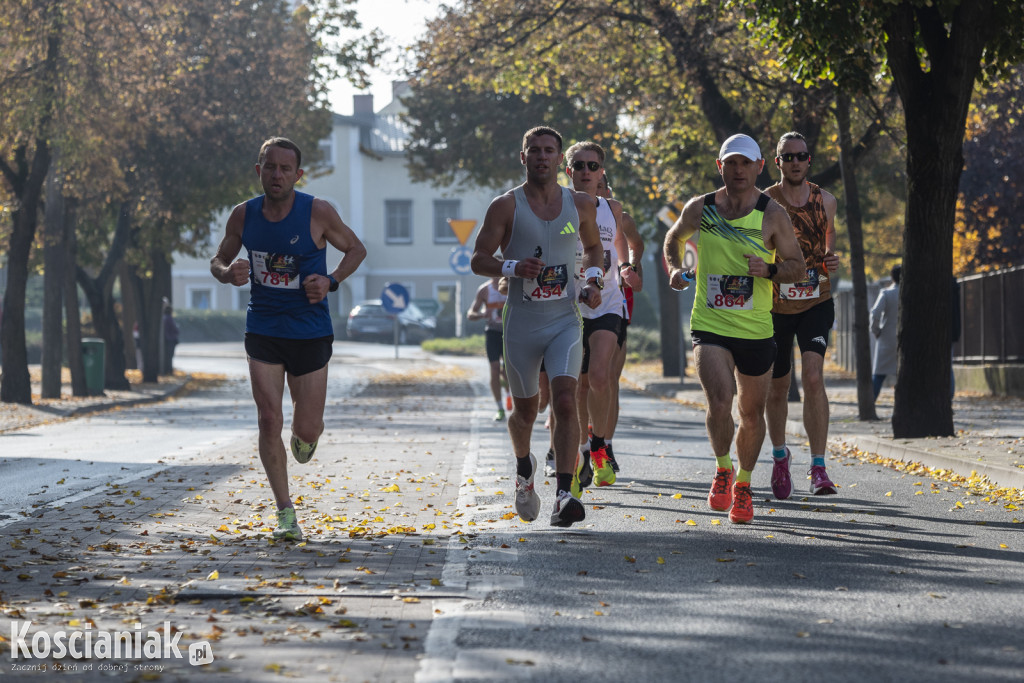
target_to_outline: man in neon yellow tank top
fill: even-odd
[[[755,187],[756,179],[765,164],[757,143],[747,135],[733,135],[722,145],[716,165],[725,185],[716,191],[690,200],[664,240],[664,254],[669,267],[670,286],[680,291],[695,280],[697,287],[691,320],[695,365],[707,402],[706,427],[718,468],[707,500],[712,510],[729,511],[730,522],[747,524],[753,517],[750,481],[765,435],[764,412],[776,350],[771,316],[772,282],[795,282],[804,275],[803,257],[786,210]],[[698,234],[698,265],[695,275],[682,271],[681,262],[685,241]],[[738,396],[740,423],[736,430],[732,416],[734,377]],[[734,475],[730,451],[734,432],[740,471]]]

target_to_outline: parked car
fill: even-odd
[[[443,307],[441,303],[437,299],[431,298],[414,298],[410,301],[417,306],[426,316],[437,319]]]
[[[442,303],[436,299],[432,298],[413,298],[412,302],[416,304],[427,316],[435,319],[435,336],[443,338],[455,336],[456,323],[455,318],[454,307],[450,305],[447,311]]]
[[[368,340],[387,342],[394,342],[394,321],[396,316],[387,312],[384,308],[380,299],[363,301],[353,308],[349,314],[346,330],[348,338],[355,341]],[[436,328],[436,319],[426,315],[415,303],[410,302],[404,310],[397,315],[399,326],[398,340],[400,344],[417,344],[434,336]]]

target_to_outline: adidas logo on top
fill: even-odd
[[[575,234],[575,230],[570,221],[562,230],[560,234],[563,235]]]

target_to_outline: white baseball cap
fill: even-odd
[[[739,154],[752,161],[762,160],[762,156],[758,145],[750,136],[743,134],[737,134],[728,138],[723,144],[717,159],[724,161],[729,155]]]

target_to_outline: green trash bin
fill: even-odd
[[[102,395],[105,384],[105,343],[103,339],[97,338],[83,338],[81,343],[86,386],[89,395]]]

